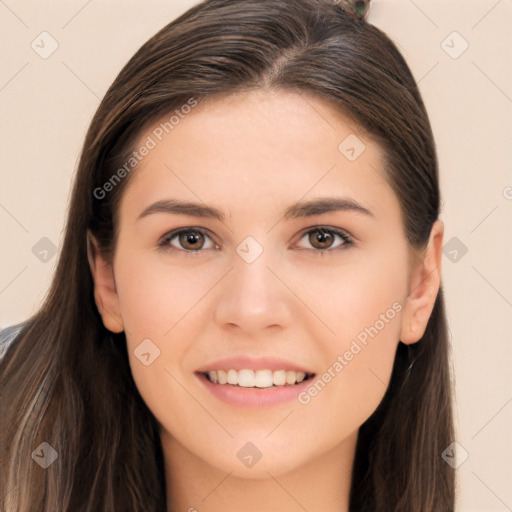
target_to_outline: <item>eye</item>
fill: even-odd
[[[203,229],[195,228],[182,228],[166,234],[159,242],[158,247],[163,250],[178,251],[193,253],[199,253],[203,249],[218,249],[220,248]],[[352,237],[344,231],[320,226],[309,230],[302,235],[301,240],[307,237],[308,241],[312,246],[313,252],[323,254],[325,253],[348,248],[353,242]],[[337,236],[340,242],[336,247],[334,244]],[[300,249],[309,249],[307,246]]]
[[[198,252],[202,249],[217,249],[219,247],[204,230],[196,228],[187,228],[173,231],[165,235],[158,243],[159,248],[166,250],[175,250],[187,252]],[[209,239],[210,244],[206,243]]]
[[[321,254],[338,250],[344,250],[353,244],[352,237],[344,231],[336,229],[332,229],[325,227],[320,227],[320,226],[309,230],[302,235],[301,240],[307,237],[308,242],[313,246],[312,250],[316,253],[321,253]],[[340,242],[336,247],[334,244],[337,236]]]

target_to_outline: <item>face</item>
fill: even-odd
[[[398,341],[413,342],[421,337],[435,298],[436,286],[416,272],[405,237],[398,198],[384,177],[382,154],[376,143],[322,99],[293,93],[260,91],[215,98],[196,106],[159,140],[164,116],[140,136],[139,148],[151,138],[156,143],[135,169],[120,203],[118,233],[112,268],[97,255],[92,263],[98,306],[108,329],[126,332],[131,371],[141,395],[160,424],[163,443],[179,456],[194,458],[220,470],[249,478],[264,478],[298,468],[322,456],[354,445],[358,427],[371,415],[381,401],[389,381]],[[262,454],[261,463],[250,466],[257,449]]]

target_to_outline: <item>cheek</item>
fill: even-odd
[[[196,410],[182,387],[183,377],[183,364],[194,345],[191,341],[197,338],[197,314],[202,304],[201,300],[218,279],[210,267],[208,272],[200,266],[186,265],[182,263],[170,264],[165,255],[155,257],[154,253],[123,252],[119,249],[119,256],[115,263],[116,286],[125,329],[130,367],[136,386],[145,402],[158,421],[179,432],[186,432],[195,421],[190,411],[199,416],[201,411]],[[169,411],[174,411],[170,422]]]
[[[331,411],[330,428],[336,429],[340,425],[360,425],[371,415],[381,401],[388,386],[400,333],[402,313],[407,281],[406,268],[406,252],[394,252],[390,250],[379,255],[373,254],[371,258],[355,253],[348,262],[335,272],[318,272],[305,283],[302,293],[306,295],[308,287],[311,309],[315,309],[329,330],[321,328],[324,336],[316,336],[318,352],[322,354],[324,371],[315,378],[311,386],[298,401],[310,409],[309,418],[313,418],[335,404],[340,406]]]
[[[213,271],[212,266],[183,264],[178,262],[180,257],[168,258],[163,254],[156,257],[151,253],[147,255],[141,254],[119,259],[115,268],[117,289],[121,312],[128,336],[134,339],[145,337],[160,339],[165,338],[175,326],[190,313],[215,282],[217,273]]]
[[[318,343],[323,343],[323,352],[330,353],[346,349],[353,338],[377,323],[377,329],[382,332],[382,338],[397,340],[399,329],[398,312],[403,308],[407,287],[407,260],[406,253],[399,250],[395,252],[389,247],[370,253],[355,250],[327,263],[322,262],[308,263],[308,267],[295,266],[287,269],[286,277],[296,294],[318,319],[315,331],[310,331],[311,339],[316,339]],[[386,315],[382,320],[381,315]]]
[[[182,373],[182,365],[193,346],[192,340],[197,339],[197,312],[202,304],[201,300],[209,291],[218,279],[211,270],[207,273],[200,267],[184,269],[183,264],[169,265],[164,256],[155,258],[155,255],[136,254],[132,252],[130,256],[119,257],[115,264],[116,285],[122,318],[124,322],[128,353],[133,376],[139,390],[147,402],[155,407],[167,407],[165,396],[181,396],[174,388],[176,384],[168,372],[177,376]],[[151,362],[147,367],[144,363],[148,358]],[[141,356],[149,352],[150,356]]]

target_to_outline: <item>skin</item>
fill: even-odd
[[[126,333],[132,373],[141,395],[159,422],[166,465],[169,511],[275,511],[292,512],[304,510],[348,511],[349,489],[358,428],[377,408],[389,383],[397,343],[416,343],[423,334],[439,288],[443,224],[437,220],[425,252],[412,251],[405,238],[398,198],[384,178],[381,148],[323,98],[280,91],[255,91],[210,99],[194,108],[138,165],[121,200],[117,241],[112,266],[93,248],[90,257],[97,306],[108,330]],[[211,361],[234,355],[274,356],[302,365],[320,377],[344,353],[362,330],[372,325],[397,302],[402,308],[306,406],[294,400],[268,408],[242,408],[219,401],[199,382],[194,371]],[[295,201],[336,195],[350,197],[372,212],[335,211],[304,218],[282,219],[284,210]],[[224,221],[162,212],[138,217],[151,203],[172,198],[213,205],[225,213]],[[199,241],[200,250],[193,254],[174,237],[174,251],[157,249],[162,237],[176,228],[203,228],[209,235]],[[352,236],[353,244],[344,246],[339,236],[323,246],[308,237],[309,231],[319,226],[345,230]],[[337,149],[341,141],[355,133],[367,148],[353,163]],[[263,247],[263,253],[249,265],[235,249],[249,235]],[[147,337],[160,349],[160,356],[145,367],[133,352]],[[251,469],[242,464],[236,454],[250,440],[263,455]],[[142,143],[168,114],[140,135]],[[312,250],[324,247],[324,255]]]

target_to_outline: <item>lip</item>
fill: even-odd
[[[217,398],[227,404],[239,407],[256,408],[268,408],[297,399],[298,394],[302,392],[310,386],[312,379],[308,379],[294,385],[277,387],[272,389],[264,389],[246,388],[225,384],[215,384],[209,380],[207,376],[203,373],[197,372],[196,376],[203,386]],[[216,369],[223,369],[221,366]],[[232,365],[230,368],[235,369]],[[270,369],[267,365],[266,369]],[[285,369],[281,366],[280,369]]]
[[[281,370],[301,372],[306,374],[310,374],[314,372],[298,364],[281,359],[270,357],[252,358],[245,356],[238,356],[211,362],[196,370],[197,372],[204,373],[209,371],[222,370],[226,371],[232,369],[239,371],[243,369],[251,369],[255,371],[268,369],[274,371]]]

